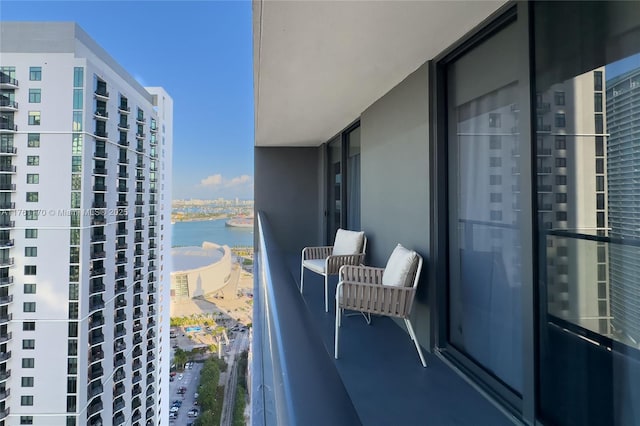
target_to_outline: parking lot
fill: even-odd
[[[196,417],[189,417],[187,413],[193,408],[200,409],[195,403],[195,394],[199,385],[200,373],[202,367],[201,363],[193,362],[191,369],[185,369],[184,372],[177,372],[169,386],[170,390],[170,397],[169,406],[171,407],[175,401],[181,401],[181,406],[177,412],[177,416],[170,420],[170,424],[176,426],[186,426],[192,423]],[[184,394],[178,394],[179,387],[186,387]]]

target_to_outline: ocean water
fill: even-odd
[[[201,246],[204,241],[212,242],[221,245],[227,245],[231,247],[238,246],[253,246],[253,228],[238,228],[225,226],[226,219],[220,219],[218,220],[212,220],[181,222],[177,222],[172,225],[172,246]]]

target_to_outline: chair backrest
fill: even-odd
[[[362,249],[366,246],[366,238],[363,232],[352,231],[341,229],[337,229],[333,247],[333,255],[351,255],[363,253]]]

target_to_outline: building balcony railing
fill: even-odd
[[[0,202],[0,210],[11,210],[15,209],[15,202]]]
[[[125,228],[121,228],[116,230],[116,235],[119,236],[123,236],[128,235],[128,230]]]
[[[126,364],[126,359],[123,355],[122,357],[118,357],[114,358],[114,368],[121,366]]]
[[[5,183],[1,183],[0,186],[0,191],[14,191],[16,190],[16,186],[15,184]]]
[[[93,185],[93,191],[96,192],[106,192],[107,190],[107,188],[105,184],[97,184]]]
[[[146,152],[144,147],[140,146],[142,145],[140,144],[139,143],[136,149],[136,152],[142,154],[144,154]]]
[[[97,368],[92,368],[88,376],[89,378],[89,380],[94,380],[99,378],[104,374],[104,370],[102,367],[98,366]]]
[[[106,241],[106,235],[102,234],[92,234],[91,237],[91,242],[102,242]]]
[[[118,109],[119,113],[124,114],[129,114],[130,112],[130,108],[128,105],[124,104],[120,104],[119,106],[118,104]]]
[[[94,316],[90,317],[90,320],[88,326],[89,330],[93,329],[97,327],[104,326],[105,322],[104,316],[100,315],[96,315],[98,316]]]
[[[7,351],[9,352],[0,352],[0,362],[6,361],[11,358],[11,351]],[[10,313],[8,316],[8,320],[3,322],[7,322],[11,320],[12,316]],[[7,316],[3,316],[5,317],[0,317],[0,322],[3,318],[7,318]]]
[[[18,109],[18,102],[15,101],[4,97],[0,99],[0,111],[14,111]]]
[[[140,169],[144,169],[146,166],[147,165],[143,162],[137,162],[135,166],[136,168]]]
[[[5,332],[4,334],[0,334],[0,343],[4,343],[10,341],[12,338],[12,332]],[[0,379],[1,380],[2,380],[1,376]]]
[[[118,142],[119,145],[122,146],[129,146],[129,144],[130,144],[128,140],[124,139],[120,139]]]
[[[16,155],[17,153],[17,148],[12,146],[3,146],[1,147],[0,148],[0,155]]]
[[[119,207],[127,207],[129,204],[127,200],[118,200],[116,204]]]
[[[116,244],[116,250],[126,250],[128,247],[128,243],[124,242],[120,242]]]
[[[137,174],[136,177],[135,177],[137,181],[143,181],[145,180],[145,176],[141,174]]]
[[[92,349],[89,353],[88,358],[89,364],[95,363],[100,361],[104,359],[104,350],[103,352],[101,348],[92,348]]]
[[[6,295],[8,296],[4,296],[0,297],[0,306],[5,305],[7,305],[13,302],[13,295]]]
[[[0,249],[4,249],[13,247],[15,243],[14,239],[0,239]]]
[[[112,408],[114,413],[119,411],[123,409],[126,405],[123,399],[122,398],[118,398],[113,404]],[[122,418],[122,422],[118,423],[116,421],[114,417],[114,422],[115,424],[119,424],[123,423],[125,419],[123,415]]]
[[[93,384],[88,387],[88,393],[87,391],[88,398],[91,398],[96,396],[103,392],[103,385],[99,383],[95,384]]]
[[[128,187],[125,185],[119,185],[117,188],[118,192],[128,192]]]
[[[129,164],[129,159],[125,157],[119,157],[118,159],[118,163],[121,164]]]
[[[14,277],[12,276],[9,276],[5,277],[0,277],[0,286],[5,286],[13,284],[14,280]]]
[[[106,252],[104,251],[92,251],[90,254],[91,259],[93,260],[98,259],[102,259],[106,257]]]
[[[5,381],[11,377],[11,371],[10,369],[5,371],[0,372],[0,382],[1,382]]]
[[[15,262],[15,260],[13,257],[9,257],[7,258],[0,258],[0,267],[12,266]],[[6,251],[5,253],[7,253]]]
[[[135,218],[143,218],[145,217],[144,213],[140,211],[136,211],[135,216]]]
[[[10,396],[10,389],[6,388],[4,390],[0,391],[0,401],[5,400]]]
[[[139,374],[135,374],[132,380],[133,385],[134,384],[138,383],[142,380],[142,376]]]
[[[105,291],[106,287],[104,283],[100,282],[101,283],[92,283],[90,286],[90,293],[93,294],[100,293]]]
[[[13,173],[17,172],[16,171],[16,166],[9,164],[0,164],[0,172]]]
[[[144,117],[138,116],[136,119],[136,123],[139,124],[144,124],[146,123],[146,119]]]
[[[99,175],[106,176],[107,174],[107,169],[105,168],[94,168],[93,171],[93,175]]]
[[[114,293],[115,291],[115,295],[126,293],[127,289],[127,286],[125,285],[117,285],[115,288]]]
[[[116,259],[116,265],[122,265],[128,263],[128,258],[126,257],[119,257],[117,258]]]
[[[96,89],[94,93],[95,97],[100,98],[104,100],[108,100],[109,98],[109,92],[103,89]]]
[[[0,122],[0,131],[15,132],[19,131],[18,130],[18,126],[13,123],[7,122]]]
[[[0,420],[4,419],[9,416],[10,412],[10,408],[7,408],[3,410],[0,410]]]
[[[108,119],[109,115],[107,111],[105,110],[96,110],[94,113],[94,118],[97,120],[105,121]]]
[[[108,132],[104,130],[96,129],[93,133],[94,138],[101,140],[107,140],[108,138]],[[97,158],[102,158],[100,157],[99,157]]]
[[[5,89],[17,89],[19,86],[19,82],[18,80],[3,73],[0,73],[0,88]]]
[[[101,275],[105,275],[106,272],[104,267],[96,267],[98,268],[93,268],[90,272],[90,276],[93,277]]]
[[[129,130],[130,126],[128,123],[121,123],[123,122],[119,123],[118,124],[118,130],[123,131]]]
[[[106,151],[102,150],[96,150],[93,157],[97,159],[100,159],[105,160],[108,158],[108,154]],[[106,133],[105,134],[106,136]]]
[[[136,133],[136,139],[141,140],[143,140],[146,136],[146,134],[142,133]]]

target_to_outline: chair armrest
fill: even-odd
[[[387,286],[378,284],[340,281],[337,288],[336,293],[338,308],[364,312],[380,315],[407,318],[410,313],[415,295],[416,290],[412,287],[403,287]]]
[[[384,268],[379,268],[361,265],[345,265],[340,268],[340,281],[347,281],[359,283],[382,284],[382,279],[384,271]]]
[[[319,259],[325,259],[331,255],[333,250],[333,246],[320,246],[318,247],[307,247],[302,250],[302,260]]]
[[[360,254],[346,255],[331,255],[327,257],[326,262],[326,270],[328,274],[338,274],[340,269],[344,265],[359,265],[364,262],[365,253],[358,253]]]

